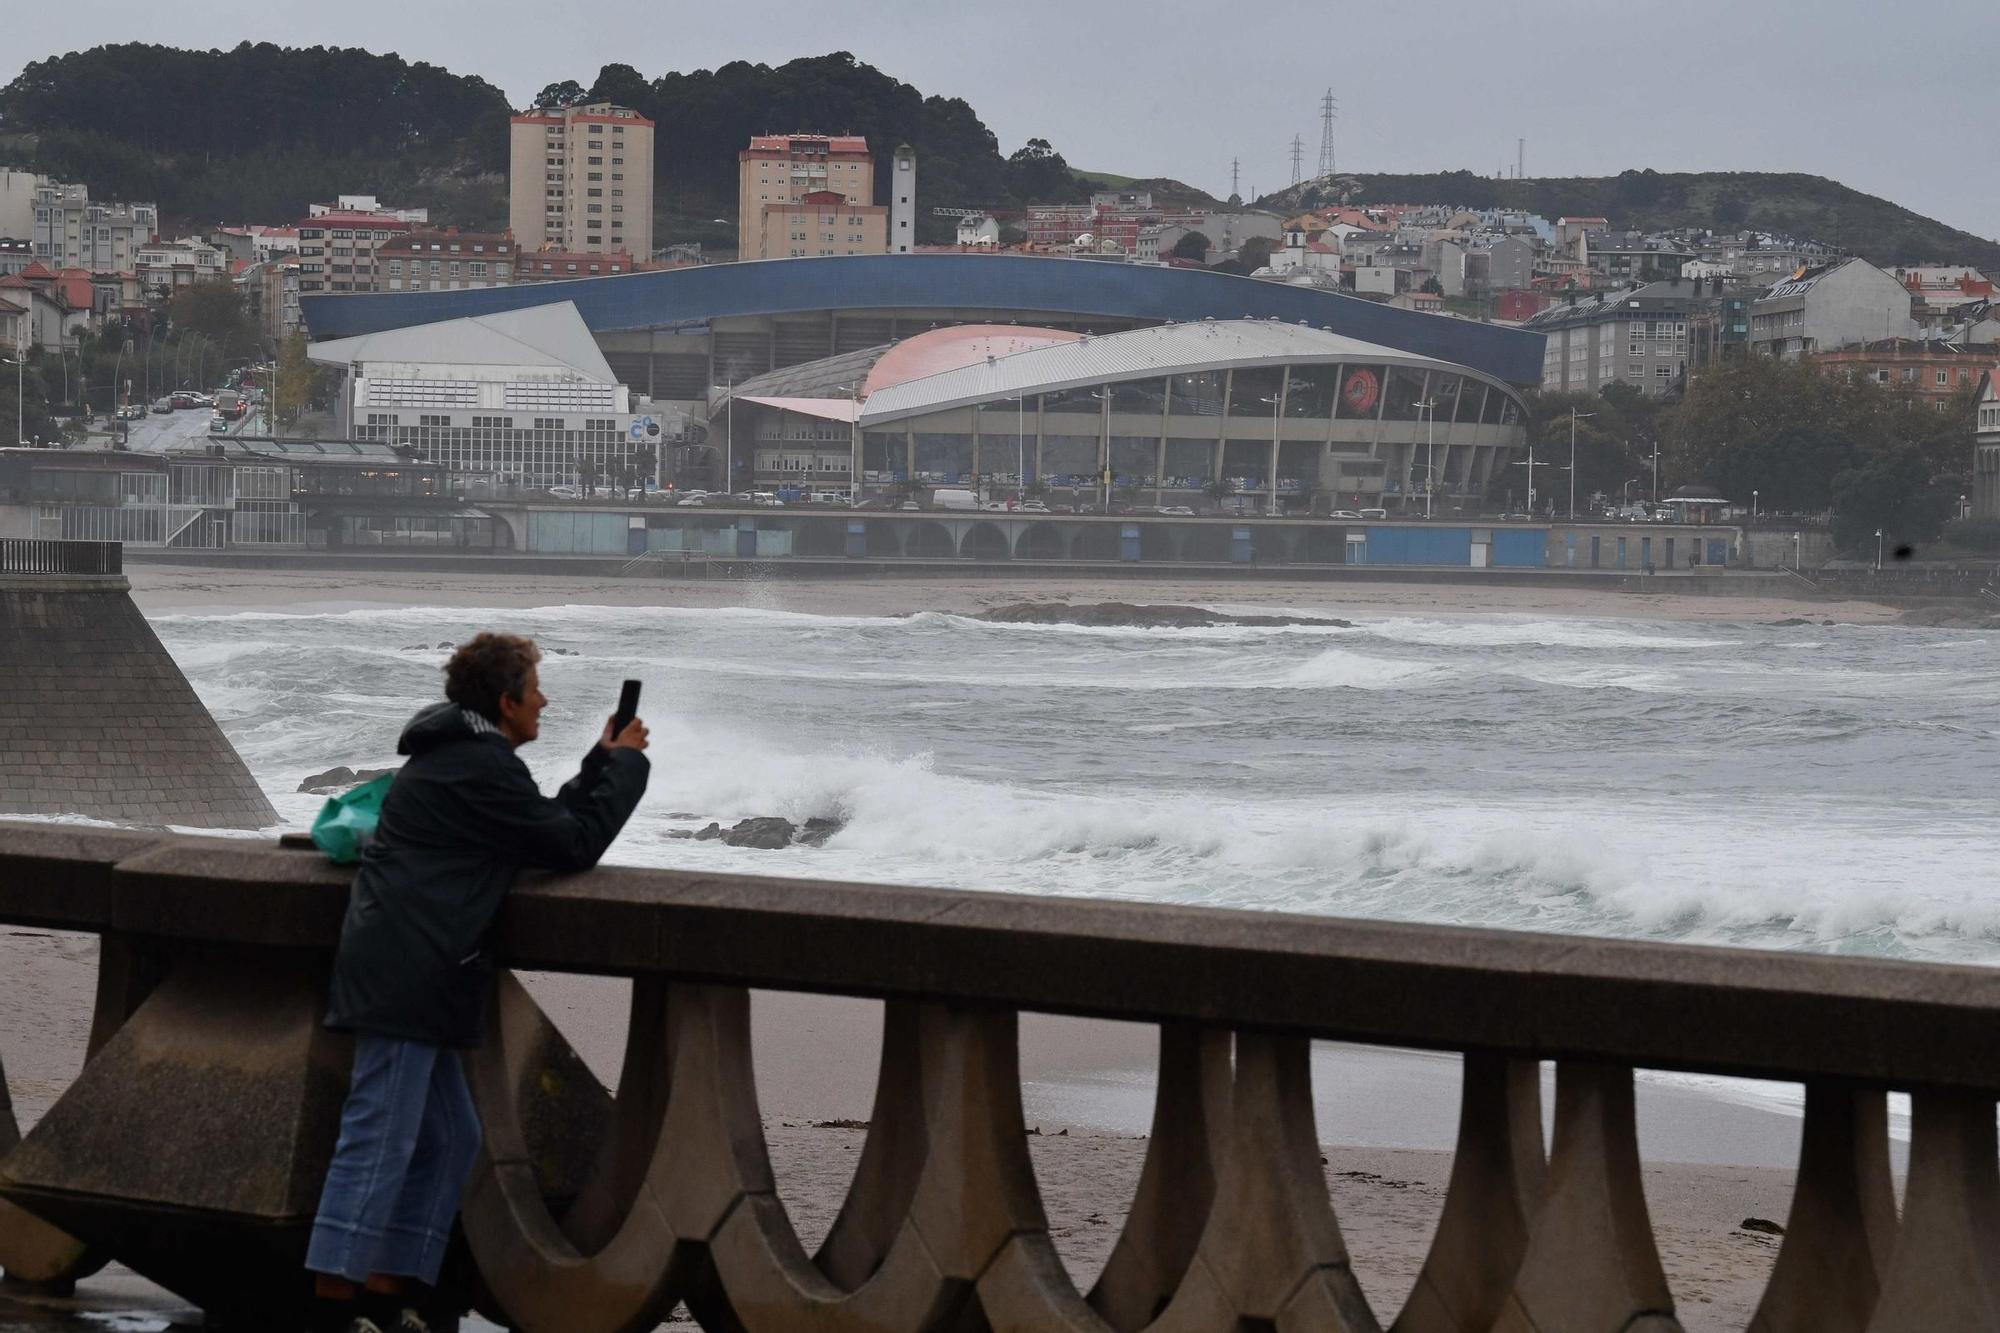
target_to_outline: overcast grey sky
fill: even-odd
[[[7,23],[0,78],[41,56],[125,39],[224,48],[244,39],[362,46],[485,76],[521,105],[546,83],[571,76],[587,85],[604,62],[628,62],[648,76],[745,59],[768,63],[844,49],[924,91],[964,96],[1011,152],[1030,136],[1048,137],[1073,165],[1140,176],[1170,175],[1225,195],[1232,155],[1242,159],[1244,193],[1288,184],[1291,136],[1304,135],[1308,174],[1318,158],[1320,94],[1332,84],[1342,106],[1336,145],[1343,169],[1500,171],[1525,135],[1528,175],[1600,174],[1630,168],[1786,170],[1826,175],[1985,237],[2000,237],[2000,2],[1988,0],[1688,0],[1666,6],[1543,0],[1472,4],[1430,0],[1360,6],[1010,0],[976,6],[929,0],[754,0],[750,4],[599,0],[557,8],[498,0],[475,6],[358,1],[294,6],[282,0],[205,0],[198,8],[125,0],[77,0],[65,5],[17,5]]]

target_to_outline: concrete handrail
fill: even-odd
[[[614,1098],[598,1088],[519,985],[502,981],[487,1042],[469,1064],[488,1144],[464,1206],[465,1232],[494,1312],[519,1330],[603,1333],[648,1328],[681,1301],[709,1328],[956,1328],[974,1305],[987,1327],[1099,1332],[1261,1326],[1380,1330],[1348,1262],[1321,1170],[1312,1110],[1309,1039],[1328,1038],[1464,1052],[1458,1147],[1443,1213],[1418,1285],[1393,1326],[1404,1333],[1676,1328],[1640,1181],[1631,1071],[1659,1067],[1802,1080],[1808,1088],[1800,1172],[1786,1237],[1754,1330],[2000,1329],[2000,1177],[1993,1133],[2000,970],[1072,899],[605,867],[583,875],[526,879],[501,911],[493,948],[507,965],[633,977],[625,1066]],[[101,933],[128,955],[166,958],[153,998],[122,969],[100,984],[99,1027],[117,1030],[31,1136],[0,1160],[0,1193],[43,1219],[0,1213],[0,1254],[69,1255],[43,1273],[76,1271],[81,1251],[51,1246],[53,1223],[211,1307],[283,1299],[243,1250],[263,1246],[273,1273],[292,1273],[324,1163],[340,1086],[296,1073],[336,1063],[316,1020],[348,875],[312,853],[235,840],[0,822],[0,921]],[[1118,1247],[1089,1292],[1071,1283],[1050,1243],[1022,1125],[1015,1022],[1023,1010],[1157,1023],[1161,1056],[1148,1157]],[[847,1203],[818,1253],[807,1256],[776,1198],[751,1074],[748,987],[883,997],[887,1001],[875,1109]],[[1887,1156],[1885,1089],[1910,1090],[1915,1112],[1907,1201],[1898,1221]],[[188,1086],[236,1081],[207,1119],[174,1108],[161,1062],[197,1064]],[[242,1166],[215,1183],[215,1152],[273,1153],[283,1189],[249,1190]],[[212,1219],[219,1255],[158,1240],[166,1213]],[[1558,1061],[1554,1144],[1544,1157],[1538,1060]],[[160,1159],[198,1162],[198,1173],[161,1180]]]

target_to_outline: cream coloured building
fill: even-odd
[[[653,247],[653,122],[630,109],[601,102],[526,112],[512,117],[510,129],[510,225],[522,252],[550,249],[574,252],[626,251],[641,263],[650,258]]]
[[[865,137],[793,134],[756,136],[739,155],[739,258],[744,260],[772,258],[885,253],[888,249],[889,208],[874,204],[874,166]]]

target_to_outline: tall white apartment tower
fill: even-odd
[[[890,199],[890,221],[888,252],[892,254],[907,254],[912,252],[916,242],[916,155],[913,146],[904,143],[894,151]]]
[[[546,248],[569,252],[626,252],[638,263],[650,259],[653,242],[653,187],[654,123],[633,110],[608,103],[591,103],[514,114],[510,128],[509,223],[523,255]]]

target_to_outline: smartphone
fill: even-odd
[[[641,681],[634,679],[627,679],[623,683],[618,704],[611,723],[611,736],[615,739],[636,716],[638,711],[641,688]]]

